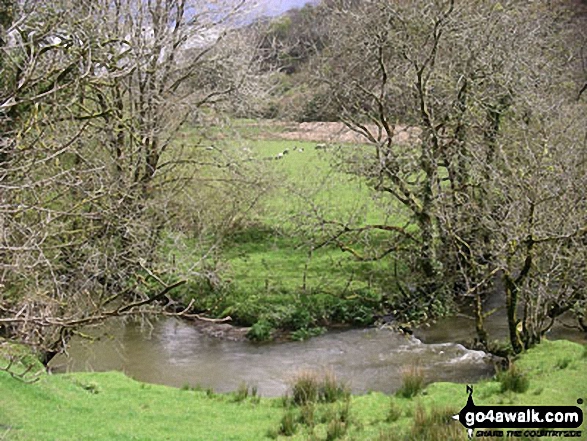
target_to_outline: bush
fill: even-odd
[[[247,334],[247,338],[254,341],[266,341],[271,339],[273,328],[271,324],[265,320],[260,320],[252,326]]]

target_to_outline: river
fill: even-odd
[[[494,374],[493,362],[484,352],[467,350],[460,343],[444,342],[424,343],[418,338],[384,329],[355,329],[340,331],[332,331],[304,342],[277,342],[260,344],[247,341],[228,341],[205,335],[188,322],[172,319],[165,319],[153,323],[151,327],[133,323],[113,322],[99,340],[92,343],[76,340],[69,351],[70,357],[57,357],[52,363],[53,372],[119,370],[140,381],[180,387],[187,385],[211,388],[217,392],[233,391],[243,383],[256,387],[262,396],[279,396],[285,392],[292,377],[300,370],[331,370],[357,394],[371,391],[394,392],[401,386],[403,369],[417,364],[423,371],[427,381],[448,381],[471,382]],[[432,327],[422,331],[430,339],[435,336]]]

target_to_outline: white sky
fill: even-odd
[[[298,8],[302,7],[305,3],[317,3],[317,0],[260,0],[260,2],[265,9],[266,7],[266,15],[278,15],[290,9],[294,8]]]

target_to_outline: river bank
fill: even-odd
[[[417,439],[424,424],[435,424],[432,417],[458,411],[465,405],[467,396],[464,384],[448,383],[433,383],[413,398],[377,393],[350,396],[348,400],[330,404],[316,404],[314,425],[303,424],[301,408],[284,408],[283,398],[257,398],[250,393],[245,397],[241,390],[227,395],[189,388],[180,389],[138,382],[120,373],[80,373],[60,375],[43,375],[35,384],[26,384],[12,378],[4,372],[0,372],[0,438],[19,440],[129,440],[134,439],[165,440],[256,440],[273,438],[299,440],[327,438],[331,421],[325,416],[337,414],[346,406],[348,419],[338,439],[371,440],[392,440]],[[513,405],[576,405],[578,399],[587,397],[587,352],[582,345],[566,341],[547,341],[519,357],[515,366],[528,377],[528,389],[522,393],[502,390],[502,383],[494,379],[483,380],[474,386],[476,405],[502,404]],[[449,425],[452,438],[441,439],[466,439],[466,432],[459,423],[441,419],[441,426]],[[287,412],[294,416],[294,434],[288,438],[279,432]]]

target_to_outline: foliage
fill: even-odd
[[[315,327],[311,328],[301,328],[291,333],[291,339],[301,341],[317,336],[324,334],[326,332],[326,328],[322,327]]]
[[[271,339],[273,328],[271,324],[265,320],[260,320],[253,324],[251,328],[247,334],[247,338],[254,341],[266,341]]]
[[[315,55],[321,51],[327,43],[327,35],[324,24],[320,19],[324,11],[324,6],[308,4],[299,9],[292,9],[281,16],[271,21],[267,27],[262,28],[262,36],[260,44],[261,52],[261,63],[268,68],[291,74],[297,71]]]

